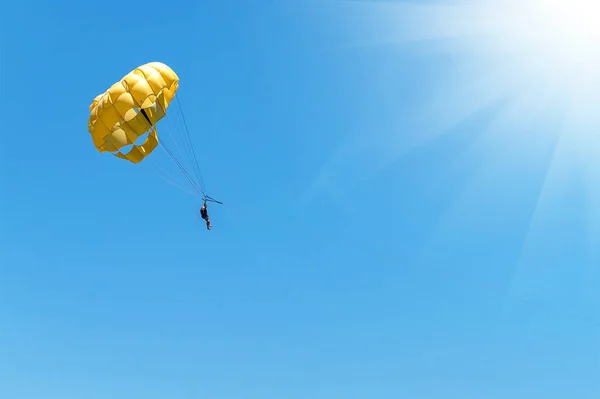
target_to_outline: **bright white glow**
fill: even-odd
[[[356,37],[355,44],[403,43],[424,41],[425,46],[439,40],[458,49],[463,56],[466,48],[479,61],[488,61],[489,69],[506,75],[501,82],[506,87],[516,87],[538,91],[554,91],[579,97],[594,96],[600,92],[600,0],[456,0],[452,3],[438,4],[421,4],[398,2],[346,2],[346,14],[339,18],[346,24],[351,23],[352,35]]]
[[[447,0],[440,4],[417,4],[414,0],[335,1],[336,29],[342,29],[352,46],[382,46],[376,49],[382,53],[397,45],[388,57],[405,57],[413,52],[420,56],[440,53],[441,57],[428,57],[431,69],[421,74],[419,70],[381,67],[373,68],[373,82],[414,80],[419,88],[417,95],[381,89],[384,107],[388,106],[386,95],[406,100],[398,104],[397,123],[392,109],[383,125],[378,119],[376,129],[368,126],[356,137],[349,137],[322,167],[307,194],[308,199],[323,190],[344,208],[362,193],[361,186],[380,167],[384,168],[421,145],[427,149],[428,141],[460,131],[460,140],[466,140],[463,129],[457,125],[482,109],[486,111],[485,122],[479,122],[471,141],[453,155],[457,157],[439,168],[437,179],[421,183],[435,185],[446,177],[461,174],[462,193],[448,200],[454,204],[440,222],[430,241],[422,246],[423,265],[447,260],[445,254],[454,243],[470,243],[472,232],[493,229],[504,223],[498,216],[505,212],[526,214],[531,203],[522,199],[539,187],[536,208],[527,226],[526,237],[512,285],[522,298],[544,295],[553,284],[558,294],[568,283],[563,276],[588,273],[591,279],[597,279],[597,271],[580,270],[582,265],[552,261],[556,252],[558,260],[566,253],[563,239],[577,230],[569,212],[584,212],[589,235],[579,248],[587,247],[597,269],[600,238],[600,50],[600,0]],[[411,190],[403,182],[397,190]],[[442,148],[438,141],[432,148]],[[583,283],[582,293],[589,288]]]
[[[352,202],[373,169],[389,165],[409,151],[442,135],[458,131],[457,124],[482,109],[489,111],[493,121],[477,126],[478,135],[455,155],[460,161],[450,162],[439,169],[462,169],[469,179],[465,180],[463,192],[450,200],[455,204],[440,222],[429,243],[423,245],[423,265],[447,260],[445,254],[454,243],[473,243],[460,238],[504,224],[497,216],[522,206],[517,212],[524,216],[528,206],[525,193],[541,187],[535,211],[529,223],[513,286],[523,298],[544,295],[553,284],[558,294],[569,283],[564,278],[583,265],[552,262],[555,252],[559,258],[566,252],[563,243],[575,228],[567,211],[586,212],[589,234],[587,248],[597,261],[600,236],[599,200],[600,196],[600,0],[446,0],[437,4],[419,4],[413,0],[336,1],[337,26],[346,31],[347,39],[354,46],[379,46],[382,53],[395,43],[403,52],[391,51],[389,57],[438,53],[443,57],[427,59],[441,62],[419,77],[420,71],[385,68],[374,69],[374,82],[414,79],[421,86],[418,95],[404,98],[413,113],[398,105],[398,123],[386,121],[386,127],[366,128],[362,134],[343,143],[320,170],[307,197],[324,190],[343,207]],[[578,274],[588,273],[591,279],[597,279],[597,271],[580,270]],[[439,178],[455,175],[439,170]],[[410,188],[399,182],[400,191]],[[405,93],[390,94],[402,99]],[[579,292],[589,289],[583,283]],[[547,165],[545,175],[538,174]],[[407,76],[407,70],[413,72],[415,76]]]
[[[567,137],[561,143],[578,149],[572,159],[600,173],[600,159],[596,148],[600,148],[600,0],[449,0],[441,4],[419,4],[412,1],[335,1],[336,26],[346,31],[347,43],[353,46],[372,46],[397,44],[406,50],[429,54],[439,51],[447,58],[453,58],[451,75],[431,93],[433,97],[419,108],[419,116],[410,121],[411,127],[397,126],[387,133],[380,132],[378,137],[371,131],[342,146],[339,153],[323,168],[317,186],[332,186],[336,169],[345,178],[355,174],[347,173],[347,165],[357,165],[358,154],[367,153],[384,167],[412,148],[434,138],[480,109],[507,98],[514,108],[512,113],[505,112],[497,121],[508,132],[513,122],[516,131],[521,131],[520,123],[562,119],[559,123]],[[523,128],[523,132],[514,138],[516,147],[531,138],[530,132]],[[377,80],[396,79],[396,71],[385,69],[389,76],[382,76],[382,70],[378,70]],[[542,127],[536,139],[541,140],[546,127]],[[404,114],[400,123],[409,123]],[[424,90],[428,90],[429,83],[423,85]]]
[[[480,26],[482,36],[475,40],[479,46],[496,46],[486,50],[493,52],[497,51],[518,54],[521,59],[520,66],[523,72],[529,72],[529,78],[544,84],[558,85],[562,88],[585,92],[591,84],[596,89],[600,89],[600,1],[592,0],[529,0],[509,1],[503,0],[485,4],[470,14],[472,18],[484,20],[487,26],[484,27],[474,20],[462,22]],[[477,35],[477,29],[473,29],[472,33]]]
[[[532,16],[534,28],[538,29],[561,48],[568,47],[572,44],[583,41],[585,44],[594,45],[594,41],[598,38],[600,31],[597,19],[600,8],[598,1],[592,0],[531,0],[529,7]]]
[[[346,45],[357,46],[388,46],[396,44],[406,52],[415,51],[419,54],[443,53],[442,64],[452,66],[441,73],[449,73],[446,79],[433,90],[411,119],[400,111],[399,123],[388,131],[374,132],[370,130],[340,146],[339,152],[328,161],[315,181],[315,187],[342,187],[356,175],[347,172],[350,167],[366,171],[371,159],[376,159],[374,169],[391,164],[411,149],[437,137],[482,108],[506,100],[510,103],[510,113],[505,109],[494,121],[502,132],[503,146],[495,146],[490,151],[506,156],[500,149],[514,145],[513,152],[535,141],[553,140],[553,133],[546,132],[559,126],[562,135],[559,146],[570,150],[559,153],[600,179],[600,8],[600,0],[448,0],[440,4],[420,4],[411,0],[337,1],[331,2],[337,22],[330,25],[345,31]],[[377,81],[405,79],[401,72],[382,68],[377,71]],[[428,79],[423,79],[423,91],[432,89]],[[598,190],[596,197],[600,197],[600,186],[590,183],[590,189]],[[553,188],[546,188],[547,192],[554,193]],[[492,154],[485,154],[487,160]]]
[[[414,50],[418,55],[440,52],[440,68],[432,69],[441,75],[416,76],[423,92],[429,92],[430,98],[405,98],[416,112],[409,114],[398,106],[398,124],[380,130],[366,128],[364,134],[348,140],[323,166],[314,182],[309,195],[324,189],[343,205],[349,204],[359,188],[360,179],[367,180],[370,171],[390,164],[412,149],[451,131],[456,124],[482,109],[494,110],[494,119],[459,156],[478,166],[471,169],[471,178],[462,196],[455,198],[455,207],[439,225],[437,236],[424,249],[424,258],[435,260],[466,228],[467,235],[478,229],[487,229],[489,225],[472,215],[480,208],[482,220],[494,214],[488,204],[497,202],[500,208],[524,187],[541,186],[537,207],[529,225],[516,280],[522,288],[530,284],[531,291],[536,293],[540,285],[540,268],[560,246],[548,240],[548,229],[557,226],[558,235],[562,234],[564,205],[580,192],[567,192],[575,186],[586,196],[591,247],[597,252],[600,233],[597,201],[600,193],[600,0],[448,0],[440,4],[418,4],[411,0],[390,2],[385,0],[365,1],[349,0],[336,3],[338,24],[354,46],[384,45],[382,52],[394,43],[404,50],[402,56]],[[413,78],[391,68],[375,69],[377,81]],[[543,182],[533,182],[532,178],[545,164],[549,166]],[[553,265],[555,273],[567,272],[560,265]],[[577,265],[563,264],[570,273]]]

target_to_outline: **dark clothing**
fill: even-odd
[[[208,216],[206,201],[204,201],[204,203],[200,210],[201,217],[206,221],[206,226],[209,231],[211,228],[210,218]]]

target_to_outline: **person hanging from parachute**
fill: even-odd
[[[205,199],[203,205],[200,209],[200,213],[203,220],[204,219],[206,222],[206,226],[209,231],[212,227],[211,223],[210,218],[208,215],[207,206],[207,202]]]
[[[191,188],[205,201],[200,210],[201,216],[205,220],[208,231],[212,227],[207,209],[207,202],[223,203],[207,195],[195,152],[177,92],[179,87],[179,77],[169,66],[161,62],[150,62],[137,67],[94,98],[89,108],[88,131],[98,152],[106,152],[135,164],[141,163],[144,159],[152,154],[157,147],[161,147],[179,169],[190,184]],[[164,133],[158,134],[157,123],[174,111],[169,111],[172,100],[176,100],[181,118],[180,124],[183,128],[179,134],[180,144],[173,147],[187,150],[177,156],[164,139]],[[186,165],[182,156],[186,154],[192,157],[191,164]]]
[[[223,203],[209,196],[205,195],[203,199],[204,201],[203,205],[200,209],[200,213],[202,218],[206,221],[206,226],[208,230],[211,230],[212,226],[209,215],[208,216],[207,206],[207,202],[214,202],[218,204],[223,204]]]

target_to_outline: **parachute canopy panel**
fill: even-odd
[[[118,82],[114,84],[104,93],[97,96],[90,106],[90,115],[88,123],[88,129],[95,147],[101,152],[111,152],[116,156],[134,163],[139,163],[157,147],[159,138],[155,125],[159,121],[165,116],[170,103],[173,99],[178,88],[179,78],[171,68],[161,62],[151,62],[138,67],[126,75]],[[140,145],[135,142],[144,134],[148,134],[146,139]],[[123,147],[132,147],[127,153],[122,152]]]

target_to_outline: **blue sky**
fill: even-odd
[[[573,57],[568,69],[552,68],[530,47],[511,53],[514,44],[496,31],[478,36],[477,12],[446,1],[382,5],[331,1],[144,2],[125,6],[123,2],[26,1],[2,4],[1,129],[0,397],[4,399],[176,398],[180,399],[529,398],[593,398],[600,393],[600,243],[598,141],[598,76],[589,57]],[[209,194],[226,204],[209,206],[214,228],[209,233],[198,216],[199,200],[165,183],[148,168],[96,152],[86,128],[91,100],[136,66],[159,60],[171,66],[181,78],[180,97]]]

